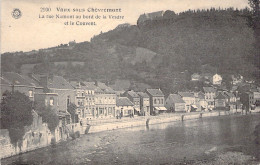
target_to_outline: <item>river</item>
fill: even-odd
[[[260,114],[256,115],[238,115],[222,116],[198,119],[181,122],[176,122],[154,125],[147,127],[137,127],[84,135],[81,138],[61,143],[41,149],[8,158],[1,160],[1,164],[91,164],[226,164],[230,163],[245,164],[258,164],[260,157],[260,146],[255,144],[253,131],[254,132],[256,125],[260,123]]]

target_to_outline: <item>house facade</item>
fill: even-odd
[[[198,111],[205,111],[209,110],[206,108],[208,108],[208,104],[205,98],[205,94],[204,93],[200,91],[201,92],[194,93],[195,99],[195,104],[197,105],[198,109]]]
[[[140,104],[141,114],[145,116],[149,116],[150,114],[150,102],[148,94],[143,92],[137,92],[137,93],[140,97]]]
[[[126,97],[118,97],[116,100],[116,117],[127,117],[134,114],[134,104]]]
[[[1,86],[1,97],[5,91],[18,91],[25,94],[27,96],[28,96],[31,101],[34,101],[34,97],[35,91],[36,86],[33,84],[27,79],[24,76],[17,73],[11,72],[3,72],[2,75],[0,84]]]
[[[168,110],[165,107],[165,102],[164,95],[160,89],[146,89],[146,93],[148,94],[150,102],[150,110],[151,114],[156,114],[165,112]]]
[[[189,92],[178,92],[178,93],[184,101],[185,103],[185,111],[188,112],[196,111],[198,108],[195,103],[196,103],[195,97],[193,93]]]
[[[96,86],[94,93],[95,91],[95,105],[96,111],[94,112],[94,116],[97,118],[104,118],[115,117],[116,99],[116,94],[113,89],[107,86],[103,83],[99,82],[95,82],[95,86]]]
[[[221,85],[222,81],[222,79],[221,75],[217,74],[215,74],[214,76],[213,74],[212,80],[212,84],[215,85]]]
[[[166,102],[165,105],[165,106],[169,112],[186,112],[185,106],[186,104],[184,100],[182,99],[180,95],[176,94],[170,94],[167,98],[165,102]]]
[[[140,96],[135,92],[132,90],[128,91],[126,91],[124,95],[134,104],[134,107],[135,113],[133,114],[137,115],[141,115],[140,103],[141,99],[140,101]]]
[[[216,89],[212,87],[203,87],[204,92],[205,96],[205,100],[207,101],[208,105],[207,109],[208,108],[210,110],[212,110],[215,106],[215,102],[214,98],[216,97]]]
[[[67,108],[70,103],[72,103],[76,104],[75,99],[75,90],[73,86],[61,76],[49,75],[39,75],[38,78],[39,76],[40,85],[44,87],[44,92],[47,93],[54,93],[58,94],[59,106],[58,112],[59,111],[61,111],[65,113],[67,112]]]
[[[236,97],[232,92],[229,92],[225,91],[224,94],[225,95],[227,99],[226,100],[227,106],[228,106],[230,110],[236,109],[237,106],[236,103],[237,102]]]
[[[191,81],[200,81],[201,77],[198,73],[195,73],[191,75]]]
[[[51,107],[51,108],[56,110],[56,112],[59,108],[59,98],[57,93],[36,93],[35,96],[35,102],[40,105],[43,105]]]
[[[260,92],[253,92],[253,101],[254,105],[259,106],[260,104]]]
[[[225,110],[227,105],[226,102],[227,96],[225,96],[223,92],[219,92],[217,96],[215,98],[215,109],[220,110]]]

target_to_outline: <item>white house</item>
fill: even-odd
[[[214,76],[213,74],[212,80],[212,84],[215,85],[221,85],[222,81],[222,79],[221,75],[217,74],[215,74]]]
[[[193,93],[189,92],[178,92],[178,93],[181,97],[185,103],[185,111],[188,112],[192,112],[190,111],[195,110],[196,112],[197,106],[195,104],[195,97]]]
[[[121,117],[130,116],[128,115],[134,114],[134,104],[126,97],[117,97],[116,100],[116,116],[120,116],[121,114]]]

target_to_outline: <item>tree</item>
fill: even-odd
[[[24,94],[17,91],[13,92],[6,91],[3,95],[4,95],[4,97],[1,103],[1,128],[4,129],[8,129],[11,142],[15,147],[17,143],[17,142],[22,139],[25,133],[24,127],[27,126],[31,125],[33,120],[32,109],[32,103],[29,98],[29,97]]]
[[[75,123],[75,118],[77,114],[76,113],[77,106],[75,104],[71,103],[70,103],[67,108],[67,111],[71,114],[72,120],[72,122]]]
[[[38,114],[42,117],[43,122],[47,123],[48,124],[48,128],[49,128],[51,132],[54,132],[59,123],[59,118],[57,114],[56,110],[53,109],[49,106],[46,107],[46,106],[36,103],[35,104],[35,109]]]
[[[258,17],[259,19],[259,0],[249,0],[249,4],[253,11],[253,15],[254,17]]]

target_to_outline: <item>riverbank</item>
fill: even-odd
[[[257,156],[259,151],[253,140],[256,137],[252,134],[259,123],[260,114],[250,115],[225,115],[214,117],[206,117],[201,120],[187,120],[184,122],[175,122],[159,124],[153,124],[148,127],[144,126],[123,129],[119,129],[112,131],[105,131],[91,134],[83,135],[79,138],[62,142],[58,144],[50,146],[30,152],[4,159],[1,161],[2,165],[15,164],[105,164],[131,164],[201,164],[205,165],[212,164],[254,164],[260,160]]]
[[[169,123],[179,121],[193,120],[195,119],[212,117],[217,116],[231,115],[235,114],[239,114],[242,115],[241,110],[228,112],[224,111],[214,112],[205,112],[183,113],[169,113],[161,114],[158,116],[137,116],[133,118],[112,119],[96,120],[92,120],[89,125],[84,125],[81,127],[76,127],[74,128],[74,132],[79,132],[81,135],[86,134],[92,134],[106,131],[110,131],[120,129],[135,127],[145,126],[150,127],[148,126],[164,123]],[[31,148],[20,153],[16,152],[9,154],[1,155],[1,159],[5,158],[19,154],[28,152],[33,151],[47,146],[49,145],[38,145],[37,147]],[[74,138],[78,138],[81,136],[79,135]],[[62,140],[64,142],[66,143],[66,140]],[[57,142],[58,143],[62,141]]]
[[[161,114],[158,116],[140,116],[133,118],[127,118],[108,120],[103,122],[97,121],[90,121],[89,128],[87,132],[88,134],[100,132],[126,128],[142,126],[147,126],[155,124],[167,123],[172,122],[179,121],[183,121],[197,119],[201,118],[218,116],[240,114],[246,114],[244,113],[246,112],[242,113],[242,110],[238,109],[240,110],[228,111],[221,111],[203,112],[183,113],[169,113]]]

